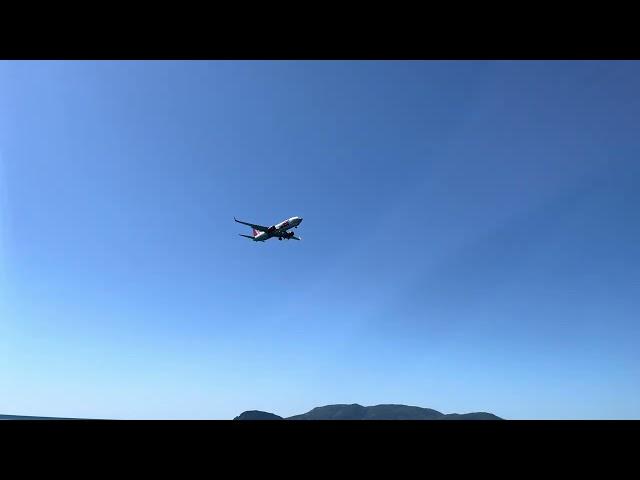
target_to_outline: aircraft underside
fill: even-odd
[[[253,230],[253,236],[241,234],[239,235],[257,241],[265,241],[273,237],[277,237],[279,241],[284,239],[289,240],[289,239],[300,240],[300,238],[296,237],[293,231],[289,231],[287,230],[297,228],[302,221],[302,217],[293,217],[281,223],[268,227],[239,220],[234,217],[235,221],[251,227]]]

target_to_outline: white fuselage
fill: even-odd
[[[264,232],[258,232],[254,237],[254,241],[264,241],[270,238],[278,236],[285,232],[289,229],[297,227],[302,221],[302,218],[298,217],[292,217],[288,219],[275,225],[270,227],[268,231]]]

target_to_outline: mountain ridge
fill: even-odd
[[[249,410],[243,412],[232,420],[503,420],[502,418],[488,412],[473,412],[461,414],[456,413],[446,414],[433,409],[399,404],[382,404],[370,406],[363,406],[359,404],[333,404],[313,408],[313,409],[305,413],[288,417],[284,417],[268,412],[257,410]],[[87,420],[89,419],[54,417],[47,417],[16,415],[0,415],[0,420]]]
[[[76,418],[54,417],[29,416],[23,415],[6,415],[0,414],[0,420],[82,420],[84,419]]]
[[[461,414],[456,413],[446,414],[433,409],[399,404],[382,404],[370,406],[364,406],[357,404],[332,404],[314,408],[305,413],[288,417],[281,417],[272,413],[258,410],[245,411],[233,420],[274,420],[278,419],[289,420],[503,420],[502,418],[488,412],[473,412]]]

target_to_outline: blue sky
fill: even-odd
[[[288,417],[328,403],[405,403],[451,412],[488,411],[507,418],[640,418],[640,226],[636,206],[640,204],[640,63],[630,62],[0,62],[0,413],[108,418],[232,418],[247,409],[261,409]],[[304,241],[255,244],[237,235],[250,230],[233,222],[233,217],[267,225],[295,215],[305,217],[297,232]]]

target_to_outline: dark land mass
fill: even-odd
[[[358,404],[339,404],[323,406],[315,408],[306,413],[285,418],[271,413],[257,410],[245,411],[233,420],[503,420],[494,414],[484,412],[475,412],[463,414],[444,414],[436,410],[413,406],[390,404],[370,406],[366,407]],[[0,420],[83,420],[75,418],[45,417],[12,415],[0,415]]]
[[[234,418],[234,420],[282,420],[283,418],[277,415],[271,413],[255,410],[250,411],[246,411],[237,417]]]
[[[338,404],[324,406],[315,408],[306,413],[285,418],[271,413],[254,410],[244,412],[233,420],[274,420],[280,419],[293,420],[503,420],[494,414],[484,412],[475,412],[463,414],[445,414],[432,409],[413,406],[390,404],[365,407],[358,404]]]
[[[0,415],[0,420],[78,420],[80,419],[71,418],[49,417],[28,416],[14,415]]]

